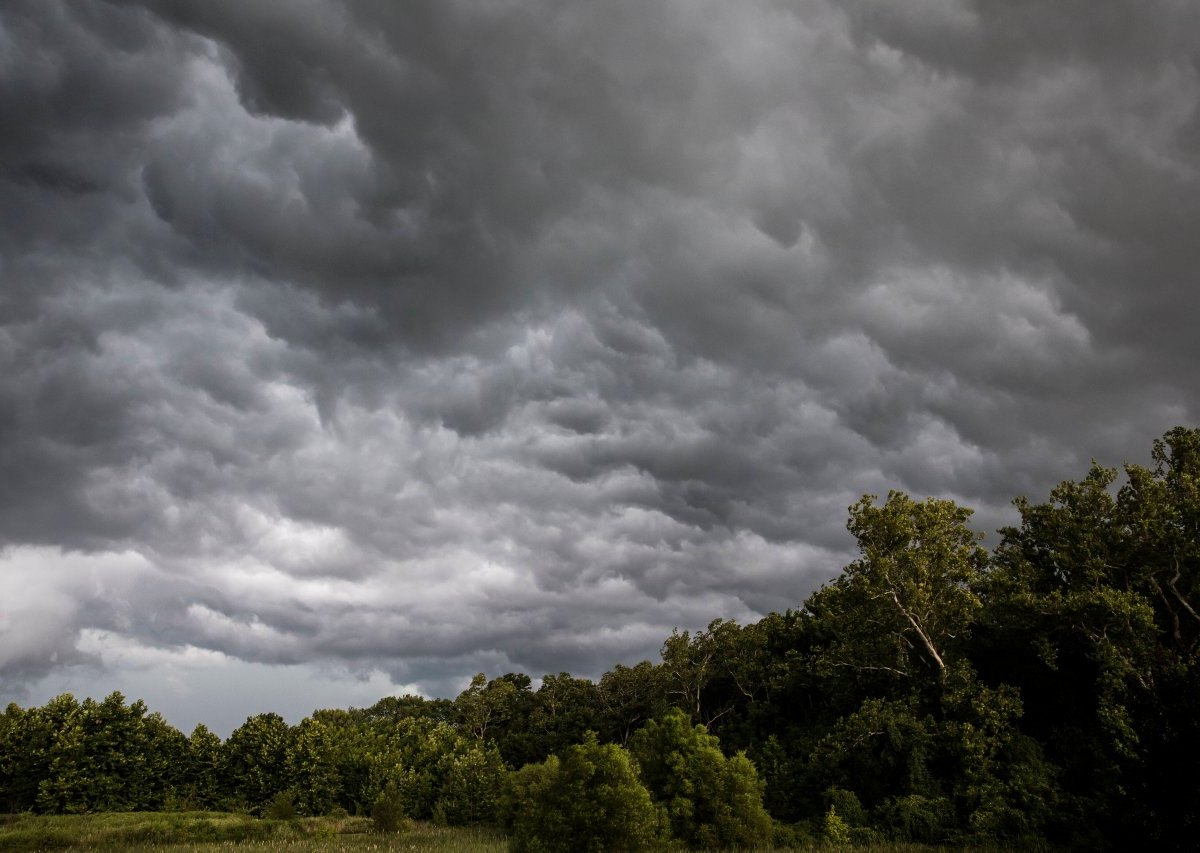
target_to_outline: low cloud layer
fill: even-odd
[[[1083,473],[1089,461],[1141,461],[1155,435],[1198,419],[1194,224],[1200,220],[1200,10],[1187,3],[771,2],[506,2],[14,0],[0,10],[0,577],[0,677],[6,698],[30,699],[59,686],[175,681],[181,706],[201,670],[278,683],[292,716],[338,699],[281,687],[326,671],[360,688],[452,695],[475,670],[597,673],[653,654],[670,630],[796,606],[850,558],[845,508],[864,492],[949,496],[976,508],[980,530],[1010,521],[1009,500]],[[201,710],[220,718],[233,700],[206,696]]]

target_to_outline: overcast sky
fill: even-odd
[[[224,735],[253,712],[278,711],[293,722],[317,707],[363,706],[395,691],[454,696],[475,671],[596,674],[654,656],[669,632],[794,607],[852,558],[845,508],[864,493],[951,497],[971,507],[992,545],[1016,494],[1042,499],[1053,484],[1099,462],[1146,461],[1151,439],[1200,415],[1200,4],[1190,1],[879,0],[4,0],[0,17],[0,700],[38,705],[60,692],[141,697],[184,730],[202,720]]]

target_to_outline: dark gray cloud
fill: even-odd
[[[247,686],[275,678],[293,716],[309,709],[295,685],[322,672],[352,695],[405,688],[452,694],[476,669],[597,672],[653,653],[670,630],[794,606],[849,559],[844,508],[863,493],[899,488],[974,505],[981,530],[1009,521],[1008,499],[1083,473],[1089,461],[1142,460],[1154,435],[1197,418],[1193,224],[1200,218],[1200,14],[1188,3],[751,2],[505,2],[15,0],[0,20],[0,584],[0,674],[6,695],[35,697],[66,686],[174,684],[159,702],[183,710],[218,671]],[[246,708],[231,700],[202,707],[226,723]]]

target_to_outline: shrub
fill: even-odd
[[[951,804],[945,798],[908,795],[888,799],[875,810],[876,823],[885,829],[890,838],[901,841],[928,843],[936,843],[943,840],[953,820],[953,812]]]
[[[855,792],[843,788],[831,787],[825,793],[825,799],[830,809],[835,810],[840,818],[851,828],[863,826],[868,823],[868,815]]]
[[[594,733],[589,732],[583,743],[566,749],[562,757],[552,756],[543,764],[528,765],[512,775],[508,799],[508,821],[510,825],[510,850],[514,853],[637,853],[662,847],[664,820],[638,776],[635,764],[625,750],[618,746],[598,744]]]
[[[674,708],[657,721],[651,721],[631,738],[630,749],[641,766],[642,777],[654,800],[667,811],[672,835],[692,848],[755,848],[769,844],[773,834],[773,824],[762,803],[762,785],[753,764],[742,752],[728,759],[721,751],[718,739],[700,726],[692,726],[683,711]]]
[[[295,798],[293,792],[289,790],[279,792],[273,796],[264,809],[264,817],[277,820],[291,820],[297,815],[294,802]]]
[[[371,817],[376,831],[384,833],[394,833],[408,828],[409,822],[404,810],[402,793],[394,783],[389,782],[376,799],[371,812]]]
[[[336,838],[339,832],[338,824],[329,823],[320,823],[313,827],[312,836],[317,839],[328,840]]]
[[[448,755],[443,761],[444,778],[433,814],[435,823],[446,825],[465,825],[490,822],[495,819],[497,801],[506,771],[499,753],[495,748],[475,745],[461,753]]]
[[[824,817],[823,832],[825,840],[833,844],[848,844],[852,838],[850,828],[847,824],[838,814],[835,808],[832,804]]]

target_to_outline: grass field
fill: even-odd
[[[417,822],[400,832],[386,835],[374,832],[371,820],[359,817],[331,817],[267,820],[240,814],[208,812],[164,813],[118,813],[60,816],[0,815],[0,851],[34,851],[79,850],[190,853],[268,853],[273,850],[282,853],[382,851],[406,851],[410,853],[504,853],[508,849],[504,836],[494,829],[441,827]],[[824,845],[796,848],[778,848],[757,853],[785,853],[789,850],[851,850],[872,853],[929,853],[951,849],[912,844],[882,844],[838,847]],[[974,848],[989,853],[1006,848]]]
[[[254,851],[429,851],[435,853],[500,853],[507,848],[503,837],[493,830],[438,827],[417,823],[401,833],[382,835],[374,832],[368,818],[299,818],[287,821],[258,819],[246,815],[204,812],[177,813],[134,813],[55,816],[16,815],[0,817],[0,851],[66,850],[70,849],[139,851],[166,850],[182,853],[237,850]]]

